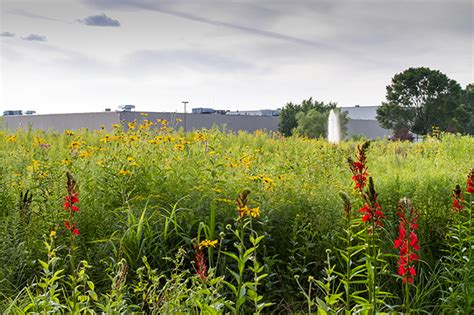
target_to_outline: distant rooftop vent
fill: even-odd
[[[118,106],[118,110],[121,111],[130,112],[135,109],[135,105],[131,105],[129,104],[127,105],[120,105]]]
[[[3,116],[10,116],[19,115],[23,115],[22,110],[7,110],[3,112]]]
[[[213,114],[217,111],[211,108],[193,108],[192,111],[193,114]]]

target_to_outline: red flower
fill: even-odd
[[[360,163],[362,162],[357,161],[353,163],[353,166],[357,171],[362,172],[365,167],[364,164]]]
[[[420,259],[416,252],[420,250],[418,238],[415,231],[418,227],[416,221],[418,217],[418,214],[412,205],[411,201],[405,198],[399,201],[397,215],[400,219],[399,228],[399,233],[398,237],[394,242],[394,248],[399,248],[398,271],[398,275],[403,276],[403,283],[413,283],[413,279],[416,274],[416,271],[413,264]],[[406,233],[408,229],[409,233]]]
[[[72,211],[77,212],[80,210],[75,204],[79,202],[78,195],[78,193],[73,190],[72,191],[68,191],[68,195],[66,197],[65,195],[64,209],[68,211]]]
[[[464,200],[463,198],[461,189],[459,185],[456,185],[454,190],[453,191],[453,196],[452,194],[453,200],[453,206],[452,211],[457,212],[463,209],[463,207],[462,203]]]
[[[65,210],[69,212],[69,220],[64,221],[64,225],[67,230],[71,231],[73,237],[81,234],[77,228],[76,229],[76,224],[75,220],[74,213],[80,211],[79,207],[76,205],[79,201],[78,194],[75,189],[76,189],[76,183],[74,179],[70,173],[67,173],[67,194],[64,198],[64,202],[63,206]]]
[[[466,192],[472,194],[474,193],[474,169],[473,167],[470,171],[470,173],[468,175],[466,183],[467,184],[467,188]]]
[[[364,198],[366,201],[363,206],[359,211],[363,215],[362,220],[364,222],[374,223],[376,227],[384,226],[381,221],[384,217],[381,206],[377,201],[378,195],[375,191],[373,181],[371,177],[369,179],[368,191],[364,194]]]
[[[355,185],[354,189],[359,192],[362,192],[366,184],[368,176],[367,169],[365,165],[366,161],[366,151],[369,145],[368,141],[357,147],[358,153],[356,157],[358,159],[355,161],[350,158],[348,160],[349,166],[352,173],[353,174],[352,179],[354,181]]]

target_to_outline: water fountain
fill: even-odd
[[[339,116],[337,112],[333,109],[330,112],[328,119],[328,142],[335,144],[339,143],[341,139],[341,132]]]

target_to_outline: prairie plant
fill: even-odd
[[[474,264],[473,259],[474,243],[473,216],[472,218],[474,187],[474,168],[470,170],[467,178],[466,199],[464,199],[461,187],[458,184],[453,191],[453,204],[452,208],[454,219],[450,225],[447,235],[447,245],[446,254],[442,259],[442,264],[443,272],[441,277],[443,286],[442,303],[443,310],[447,312],[466,313],[472,313],[474,310]]]
[[[26,288],[26,292],[30,302],[20,311],[23,313],[35,312],[44,313],[58,313],[65,310],[66,306],[61,303],[61,299],[63,292],[63,288],[61,285],[61,281],[64,277],[63,273],[65,269],[59,269],[58,265],[61,260],[62,259],[56,255],[60,247],[55,247],[54,240],[56,236],[56,231],[52,230],[47,241],[43,241],[47,251],[47,261],[38,260],[42,268],[40,277],[38,281],[34,281],[32,285]]]
[[[367,161],[366,152],[369,146],[370,142],[365,142],[357,147],[356,161],[349,157],[348,161],[350,169],[353,175],[352,179],[354,183],[354,192],[358,197],[360,206],[359,213],[362,214],[361,221],[362,221],[359,241],[362,247],[356,247],[355,250],[363,250],[364,257],[360,261],[361,264],[355,268],[362,279],[356,282],[365,285],[365,290],[355,291],[353,295],[354,301],[370,314],[375,314],[378,310],[378,305],[384,304],[384,300],[389,294],[381,290],[380,285],[379,272],[385,272],[388,266],[381,251],[379,246],[380,238],[379,231],[383,225],[382,221],[384,217],[381,206],[378,200],[378,194],[375,189],[373,178],[368,175],[366,163]],[[346,276],[344,280],[348,279],[347,274],[351,272],[346,269]],[[364,298],[361,293],[365,291],[367,298]],[[346,312],[347,310],[347,298],[346,296]]]
[[[234,247],[237,251],[236,253],[230,252],[224,252],[222,253],[232,259],[238,270],[233,270],[229,267],[226,268],[233,278],[232,281],[223,281],[234,295],[234,304],[228,303],[225,305],[235,314],[245,313],[245,305],[247,301],[253,302],[255,314],[259,314],[266,308],[274,304],[263,302],[263,296],[258,293],[258,288],[261,284],[263,279],[269,275],[264,272],[264,267],[258,260],[257,251],[264,236],[259,236],[257,232],[252,228],[252,220],[260,216],[260,211],[259,207],[253,208],[249,208],[247,204],[247,198],[250,192],[249,190],[245,190],[237,197],[237,208],[239,216],[236,220],[233,228],[229,224],[227,228],[235,238]],[[245,269],[248,268],[250,272]]]

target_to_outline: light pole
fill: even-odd
[[[187,126],[186,125],[186,105],[190,102],[186,101],[182,101],[182,102],[184,106],[184,120],[183,118],[184,122],[184,133],[186,133]]]

